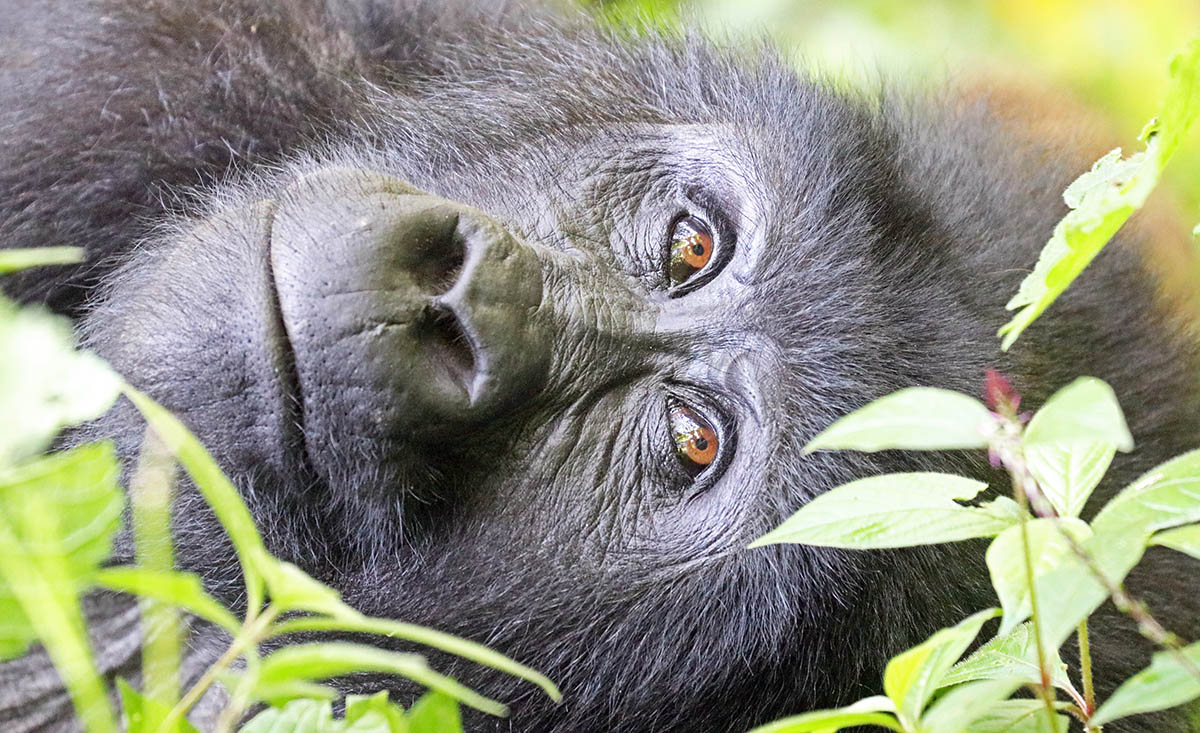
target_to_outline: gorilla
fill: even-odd
[[[902,469],[955,471],[1008,485],[974,453],[802,453],[801,446],[836,417],[903,386],[930,385],[977,393],[989,364],[1013,376],[1031,406],[1083,372],[1109,381],[1123,401],[1139,450],[1118,460],[1097,503],[1145,469],[1200,443],[1197,355],[1184,323],[1162,302],[1135,233],[1125,233],[1007,355],[996,347],[1005,304],[1064,210],[1059,195],[1082,161],[1058,141],[1030,139],[984,96],[861,90],[802,73],[766,47],[731,49],[698,36],[612,30],[564,8],[457,0],[0,0],[7,21],[0,64],[0,247],[83,246],[86,265],[35,270],[4,281],[8,294],[77,317],[87,344],[196,431],[244,494],[271,551],[337,588],[361,612],[418,622],[485,643],[552,676],[566,696],[558,706],[531,686],[444,656],[433,663],[512,706],[510,719],[467,718],[472,731],[739,731],[786,714],[845,703],[876,691],[886,659],[937,629],[994,603],[978,543],[867,554],[797,546],[745,547],[815,495],[850,479]],[[244,604],[234,554],[194,489],[181,485],[175,508],[179,560],[227,604]],[[0,670],[5,731],[72,729],[69,706],[36,655]],[[1200,633],[1200,603],[1186,558],[1155,550],[1131,585],[1182,636]],[[1132,624],[1111,610],[1093,623],[1101,691],[1142,667],[1150,653]],[[130,676],[137,663],[137,629],[125,601],[99,596],[89,604],[105,673]],[[115,435],[125,457],[136,455],[144,425],[122,404],[74,439]],[[403,701],[417,692],[392,679],[363,675],[338,682],[346,693],[390,689]],[[1111,725],[1113,731],[1185,731],[1183,719],[1160,716]],[[196,626],[189,659],[212,654],[214,631]]]

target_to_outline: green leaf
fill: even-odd
[[[983,624],[999,614],[998,609],[989,609],[972,615],[955,626],[940,630],[919,645],[900,654],[889,661],[884,674],[884,691],[895,704],[901,724],[907,729],[915,728],[923,710],[932,695],[941,685],[942,678],[974,640]]]
[[[1010,310],[1021,309],[998,333],[1003,337],[1002,349],[1007,350],[1030,324],[1055,301],[1094,258],[1135,210],[1140,208],[1157,183],[1164,167],[1200,112],[1200,40],[1191,44],[1171,61],[1169,89],[1160,114],[1142,133],[1147,149],[1123,161],[1119,150],[1108,153],[1066,190],[1064,198],[1072,210],[1060,221],[1041,254],[1034,270],[1021,284],[1018,292],[1006,306]]]
[[[805,454],[820,450],[844,449],[873,452],[886,449],[935,450],[985,448],[987,444],[987,435],[994,421],[986,407],[979,401],[958,392],[930,387],[912,387],[903,389],[878,399],[836,421],[813,439],[804,449]]]
[[[551,680],[534,670],[496,652],[481,644],[425,627],[395,620],[367,617],[345,606],[343,611],[331,617],[301,617],[279,622],[272,630],[272,635],[283,635],[293,633],[335,631],[349,631],[380,635],[404,640],[431,647],[497,670],[537,685],[555,702],[562,701],[561,693]]]
[[[1032,699],[1003,700],[993,706],[981,716],[967,726],[965,733],[1062,733],[1069,730],[1069,717],[1057,713],[1052,720],[1048,717],[1043,701]]]
[[[889,698],[882,696],[872,696],[840,709],[815,711],[785,718],[754,729],[748,733],[833,733],[847,727],[869,725],[877,726],[903,733],[901,726],[892,714],[896,708]]]
[[[258,683],[268,686],[296,680],[328,679],[358,672],[386,672],[406,677],[431,689],[442,692],[467,705],[492,715],[505,716],[508,710],[504,705],[478,694],[452,679],[431,670],[420,655],[390,651],[367,645],[342,642],[322,642],[286,646],[276,651],[263,660]]]
[[[240,729],[239,733],[342,733],[343,727],[340,722],[333,720],[332,704],[327,700],[305,700],[291,701],[282,708],[270,708],[260,713]],[[385,728],[371,733],[390,733]]]
[[[1081,377],[1056,392],[1034,416],[1026,429],[1022,442],[1024,446],[1067,444],[1083,441],[1105,443],[1125,452],[1133,449],[1133,441],[1113,390],[1103,381],[1090,377]]]
[[[986,713],[994,706],[1011,695],[1021,684],[1020,680],[1012,679],[991,679],[972,682],[954,687],[937,699],[929,709],[922,715],[920,729],[924,733],[963,733],[969,724]]]
[[[1041,684],[1041,676],[1038,663],[1036,639],[1030,623],[1023,623],[1005,634],[998,635],[980,647],[967,658],[953,666],[942,679],[941,686],[948,686],[981,680],[1015,679],[1028,684]],[[1051,649],[1048,653],[1052,685],[1064,690],[1074,690],[1057,650]]]
[[[992,583],[1003,608],[1004,616],[999,634],[1006,635],[1030,615],[1029,579],[1026,570],[1022,537],[1022,528],[1019,524],[1008,528],[991,543],[986,553],[986,560]],[[1058,565],[1073,551],[1063,534],[1069,535],[1081,544],[1092,534],[1086,522],[1072,518],[1046,518],[1027,521],[1025,530],[1028,534],[1030,556],[1034,579]]]
[[[254,692],[256,697],[274,707],[282,707],[295,699],[330,700],[335,700],[342,695],[336,688],[326,685],[305,681],[287,681],[268,685],[262,684],[255,685]],[[234,685],[225,683],[236,683],[239,678],[233,675],[228,675],[228,679],[221,679],[222,683],[230,690]]]
[[[125,394],[134,404],[170,451],[176,456],[203,495],[232,541],[242,566],[247,589],[249,607],[256,610],[261,607],[264,593],[264,581],[260,567],[277,563],[267,552],[250,513],[237,490],[222,472],[206,449],[180,421],[144,394],[130,387],[125,387]]]
[[[29,268],[45,266],[75,264],[85,261],[85,250],[80,247],[41,247],[35,248],[0,250],[0,275],[8,274]]]
[[[1025,446],[1024,451],[1028,468],[1045,496],[1060,516],[1077,517],[1082,511],[1088,499],[1105,474],[1116,452],[1112,445],[1098,442],[1077,442]]]
[[[119,471],[113,446],[107,442],[87,445],[0,472],[0,616],[5,622],[0,631],[0,656],[11,657],[23,653],[32,639],[39,638],[61,676],[85,727],[90,731],[103,733],[117,729],[112,711],[94,664],[78,597],[101,562],[108,557],[123,509],[123,496],[116,483]]]
[[[1200,697],[1200,677],[1196,674],[1200,667],[1200,643],[1194,643],[1177,652],[1167,651],[1155,653],[1150,666],[1125,681],[1100,708],[1092,719],[1093,724],[1102,725],[1126,716],[1166,709],[1187,703]],[[1188,663],[1180,662],[1181,655]]]
[[[438,692],[429,692],[422,696],[413,706],[407,715],[410,733],[459,733],[463,730],[459,707],[453,698]]]
[[[347,733],[370,733],[379,729],[390,733],[406,733],[413,730],[403,708],[389,700],[387,691],[381,691],[369,696],[347,696],[346,701],[346,713],[345,717]],[[452,698],[439,695],[451,705],[457,719],[458,707]],[[456,728],[446,728],[447,733],[458,733],[461,729],[461,725]],[[427,693],[424,698],[438,693]]]
[[[1200,449],[1183,454],[1149,471],[1121,492],[1102,509],[1091,524],[1093,536],[1083,544],[1094,565],[1112,582],[1119,583],[1140,560],[1153,532],[1185,524],[1200,522]],[[1067,557],[1059,566],[1039,577],[1037,582],[1038,602],[1054,612],[1045,614],[1041,621],[1044,642],[1049,646],[1057,647],[1073,632],[1078,623],[1092,613],[1109,595],[1088,566],[1073,557]]]
[[[170,706],[145,696],[133,688],[122,678],[118,678],[117,683],[120,696],[125,733],[157,733],[171,710]],[[181,733],[200,733],[197,729],[185,720],[179,720],[172,729]]]
[[[144,568],[123,566],[100,569],[95,578],[97,583],[112,590],[138,595],[181,608],[236,635],[241,628],[241,624],[232,613],[206,592],[198,576],[188,572],[152,570]]]
[[[95,418],[110,409],[119,393],[121,381],[103,361],[89,353],[75,350],[73,332],[69,321],[39,308],[18,309],[10,302],[0,299],[0,426],[0,470],[42,453],[62,428]]]
[[[334,615],[349,612],[353,610],[341,601],[339,592],[319,582],[293,564],[271,558],[260,564],[272,603],[280,608],[281,612],[304,611]]]
[[[974,498],[987,484],[959,476],[937,473],[899,473],[860,479],[832,489],[809,502],[776,529],[752,543],[750,547],[780,543],[796,543],[857,549],[878,549],[942,543],[996,535],[1018,520],[1019,515],[1012,513],[1009,500],[1005,498],[980,507],[967,507],[956,502]]]
[[[1170,548],[1200,560],[1200,525],[1190,525],[1161,532],[1152,537],[1151,544]]]
[[[108,558],[124,507],[123,495],[117,484],[119,470],[113,445],[103,441],[49,456],[0,473],[0,617],[6,621],[0,629],[0,659],[22,655],[30,642],[36,638],[41,604],[62,600],[69,607],[76,607],[74,597],[86,588],[99,565]]]

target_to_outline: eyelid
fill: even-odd
[[[675,298],[682,297],[706,285],[721,272],[731,259],[736,248],[736,232],[730,219],[720,208],[707,203],[712,196],[694,194],[688,197],[697,204],[693,207],[681,211],[673,218],[667,228],[666,260],[669,269],[671,254],[671,235],[677,223],[687,217],[694,217],[704,222],[712,237],[713,251],[707,264],[690,278],[678,284],[669,286],[667,290],[668,297]]]
[[[666,399],[667,431],[673,460],[680,460],[676,452],[676,434],[672,418],[673,407],[679,406],[699,416],[715,432],[718,449],[713,461],[692,477],[694,487],[705,488],[720,478],[732,459],[736,440],[736,425],[729,413],[708,396],[705,391],[695,385],[685,384],[675,384],[670,386]]]

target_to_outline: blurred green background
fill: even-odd
[[[1169,58],[1200,32],[1200,0],[690,0],[608,0],[603,9],[620,21],[672,25],[695,20],[720,36],[758,38],[767,34],[796,57],[797,64],[869,82],[882,74],[929,84],[976,81],[1030,91],[1047,107],[1060,106],[1065,125],[1078,116],[1081,127],[1096,130],[1107,147],[1123,146],[1127,154],[1142,149],[1135,136],[1155,113],[1165,86]],[[1167,172],[1167,196],[1190,225],[1200,219],[1200,133],[1194,132]]]

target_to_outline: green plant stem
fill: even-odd
[[[270,605],[257,615],[248,615],[240,633],[221,657],[208,668],[202,676],[172,709],[160,726],[159,733],[171,730],[202,697],[208,689],[230,665],[248,649],[257,646],[279,613],[275,607]]]
[[[1043,700],[1048,717],[1049,726],[1052,733],[1058,733],[1056,712],[1050,684],[1051,677],[1048,667],[1047,658],[1040,626],[1040,616],[1035,585],[1035,577],[1028,533],[1029,503],[1025,488],[1024,465],[1021,461],[1020,472],[1010,473],[1021,510],[1020,519],[1024,566],[1030,599],[1031,621],[1035,638],[1040,678],[1040,683],[1037,687],[1039,697]]]
[[[1086,714],[1090,717],[1095,711],[1095,697],[1090,649],[1090,641],[1086,617],[1080,623],[1077,629],[1081,673],[1083,688]]]
[[[176,464],[173,457],[151,427],[147,427],[137,467],[130,483],[131,517],[136,559],[139,566],[154,570],[169,571],[174,569],[174,555],[170,527],[171,495],[176,476]],[[180,694],[179,672],[182,660],[182,636],[178,611],[167,604],[143,597],[139,602],[142,614],[144,642],[143,649],[143,693],[169,707],[174,707]]]

